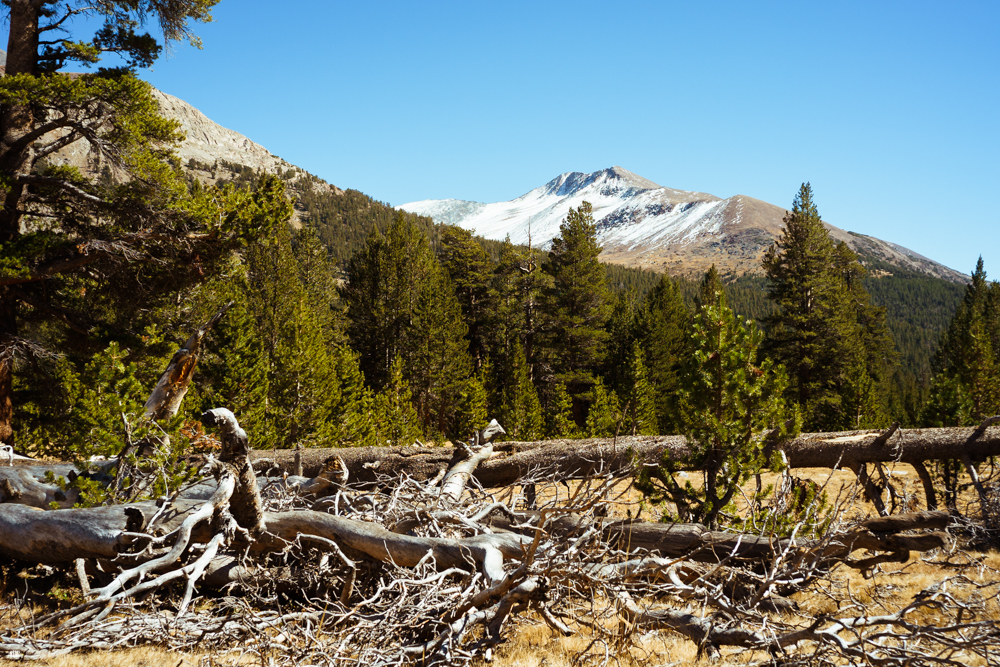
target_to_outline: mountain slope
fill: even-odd
[[[765,249],[781,234],[785,209],[741,194],[724,200],[710,194],[666,188],[617,166],[588,174],[569,172],[513,200],[488,204],[458,200],[428,200],[399,205],[402,210],[431,217],[437,222],[461,226],[487,238],[500,240],[509,235],[512,242],[545,247],[556,234],[569,209],[587,201],[592,204],[600,242],[604,247],[602,261],[657,270],[674,275],[697,275],[714,264],[721,270],[739,275],[760,273],[760,261]],[[833,238],[847,242],[862,258],[878,259],[892,265],[957,282],[966,280],[961,274],[901,246],[827,225]]]

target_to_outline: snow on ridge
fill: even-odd
[[[631,247],[671,244],[687,244],[707,234],[716,235],[721,232],[725,200],[706,194],[665,188],[620,167],[616,166],[591,173],[567,172],[513,200],[487,204],[451,199],[414,202],[396,207],[406,211],[432,217],[436,222],[457,225],[490,239],[501,240],[509,236],[512,242],[522,244],[530,242],[537,247],[548,247],[571,208],[578,208],[585,200],[591,204],[600,242],[606,246],[625,245]]]
[[[715,252],[723,243],[734,242],[737,253],[752,253],[761,250],[780,229],[784,209],[744,195],[735,195],[725,200],[710,194],[665,188],[617,166],[591,173],[567,172],[513,200],[488,204],[458,200],[427,200],[403,205],[396,208],[432,217],[436,222],[457,225],[489,239],[502,240],[508,236],[512,242],[548,248],[571,208],[578,208],[585,200],[592,205],[599,241],[607,252],[643,253],[660,249],[688,247],[703,255]],[[831,233],[855,247],[863,238],[872,251],[898,265],[955,281],[967,280],[964,276],[900,245],[861,235],[853,235],[828,224]]]

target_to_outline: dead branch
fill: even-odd
[[[191,335],[181,348],[176,351],[147,401],[144,408],[146,417],[154,421],[169,419],[176,415],[181,403],[189,388],[200,353],[203,340],[206,335],[218,322],[232,306],[234,302],[229,302],[224,306],[211,318]]]

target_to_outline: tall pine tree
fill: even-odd
[[[392,365],[398,357],[403,378],[407,384],[424,429],[431,435],[453,436],[458,425],[459,398],[473,370],[465,337],[468,330],[450,279],[435,257],[425,236],[410,220],[400,214],[384,235],[375,230],[369,237],[364,248],[351,257],[347,270],[347,283],[338,291],[346,306],[347,332],[353,349],[357,351],[364,376],[374,389],[380,390],[387,386]]]
[[[477,368],[481,367],[488,353],[489,331],[495,318],[493,280],[493,266],[483,247],[477,243],[470,232],[459,227],[447,226],[442,232],[438,256],[453,285],[456,297],[461,306],[463,315],[468,328],[469,349]]]
[[[924,423],[929,426],[961,426],[979,424],[987,417],[1000,414],[1000,283],[988,281],[981,256],[966,288],[963,299],[939,343],[934,360],[934,374],[931,385],[931,397],[924,414]]]
[[[594,381],[594,375],[604,360],[608,335],[605,325],[611,313],[611,299],[605,284],[605,271],[598,258],[602,248],[598,245],[591,204],[584,201],[578,209],[571,209],[560,227],[560,235],[554,238],[543,270],[552,277],[552,284],[545,294],[544,355],[547,377],[543,378],[550,389],[562,382],[574,402],[574,418],[578,424],[585,422],[587,396]]]
[[[530,441],[543,437],[544,427],[542,411],[537,392],[531,380],[529,366],[520,343],[515,341],[512,352],[509,356],[503,373],[504,379],[502,396],[498,419],[512,439]]]
[[[413,319],[419,300],[431,277],[439,268],[426,238],[415,225],[400,214],[384,234],[374,229],[362,249],[355,253],[347,264],[347,283],[340,288],[340,295],[346,307],[347,331],[353,349],[358,353],[361,369],[370,385],[378,391],[387,385],[393,361],[399,356],[407,376],[413,353],[423,333],[415,331]]]
[[[662,434],[679,433],[678,409],[676,399],[680,387],[679,375],[686,348],[690,315],[676,282],[665,275],[647,297],[638,322],[638,340],[643,347],[645,363],[648,369],[649,381],[653,388],[658,432]]]
[[[790,378],[788,397],[802,408],[807,429],[823,431],[863,426],[880,426],[885,419],[883,388],[888,381],[894,361],[888,339],[884,310],[872,306],[860,280],[863,270],[848,248],[835,246],[823,224],[813,199],[810,184],[802,184],[790,212],[784,219],[785,227],[781,236],[766,252],[763,265],[768,281],[768,294],[778,310],[765,319],[768,334],[763,350],[787,367]]]

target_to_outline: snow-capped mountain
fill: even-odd
[[[411,202],[397,208],[432,217],[436,222],[457,225],[486,238],[500,240],[508,236],[515,243],[546,247],[556,235],[570,208],[576,208],[586,200],[592,205],[600,242],[603,246],[602,261],[644,267],[673,274],[697,274],[714,264],[721,270],[759,274],[762,253],[781,232],[786,209],[743,195],[723,199],[706,193],[670,189],[616,166],[588,174],[571,171],[513,200],[488,204],[452,199]],[[965,276],[898,245],[828,226],[833,238],[845,241],[863,257],[876,257],[902,267],[961,282]]]

